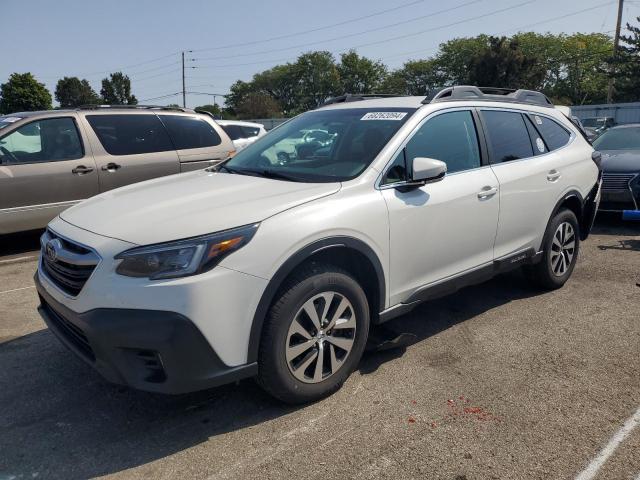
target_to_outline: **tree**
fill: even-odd
[[[135,96],[131,94],[131,85],[129,77],[120,72],[116,72],[109,75],[111,76],[102,80],[102,87],[100,92],[104,104],[111,105],[136,105],[138,102]]]
[[[206,105],[198,106],[193,110],[200,111],[206,111],[214,115],[215,116],[221,116],[222,111],[221,110],[220,106],[216,104],[214,105],[208,104]]]
[[[516,39],[509,39],[505,37],[489,37],[489,47],[483,52],[470,59],[469,83],[481,86],[487,86],[509,88],[523,88],[539,90],[545,77],[545,68],[539,57],[532,55],[525,55]]]
[[[64,77],[57,82],[55,93],[55,99],[59,102],[61,107],[66,108],[71,108],[91,104],[100,104],[100,98],[90,85],[86,79],[81,80],[76,77]]]
[[[475,37],[467,38],[456,38],[441,44],[434,58],[435,64],[439,73],[439,78],[442,83],[441,86],[462,85],[471,83],[469,78],[470,70],[470,59],[477,57],[486,51],[489,46],[489,36],[483,34]]]
[[[611,70],[615,80],[615,97],[616,101],[636,101],[640,100],[640,27],[627,23],[626,28],[630,34],[620,36],[621,44],[619,53],[611,61]],[[640,22],[640,17],[637,17],[637,21]]]
[[[22,111],[27,111],[48,110],[52,108],[52,98],[50,93],[46,88],[44,84],[38,82],[31,73],[27,72],[22,74],[16,73],[11,74],[9,80],[0,86],[0,113],[4,114]]]
[[[237,114],[238,118],[243,119],[270,118],[281,117],[282,115],[279,104],[269,95],[262,93],[252,92],[245,96],[244,98],[237,107]]]
[[[379,61],[375,61],[359,55],[353,50],[342,54],[340,63],[337,67],[342,93],[362,94],[373,93],[377,91],[381,85],[387,73],[387,67]]]
[[[302,54],[292,66],[292,74],[295,80],[295,87],[297,94],[296,108],[297,112],[301,112],[316,108],[328,99],[341,93],[340,82],[340,76],[333,56],[330,52],[324,51],[317,51]]]

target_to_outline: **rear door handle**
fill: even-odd
[[[91,172],[95,169],[89,167],[85,167],[83,164],[72,169],[72,174],[83,175]]]
[[[121,166],[121,165],[111,162],[106,165],[103,165],[101,168],[102,171],[114,172],[122,167]]]
[[[497,193],[499,188],[490,186],[486,186],[482,188],[482,189],[477,195],[479,199],[485,199],[491,197]]]
[[[549,171],[547,175],[547,180],[551,182],[554,182],[561,178],[561,173],[554,169],[550,171]]]

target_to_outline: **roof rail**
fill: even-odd
[[[434,90],[429,93],[422,102],[424,104],[447,101],[465,100],[498,101],[502,102],[521,103],[549,107],[553,108],[554,106],[547,96],[540,92],[531,90],[519,89],[513,89],[493,87],[480,87],[464,85],[462,86],[453,86],[438,90]]]
[[[401,97],[407,95],[387,94],[344,94],[329,99],[319,106],[322,107],[333,104],[350,102],[366,100],[371,99],[384,98]]]
[[[187,108],[156,105],[112,105],[92,104],[88,104],[77,107],[78,110],[89,110],[112,109],[134,109],[161,110],[178,111],[185,112],[194,112],[194,110]]]

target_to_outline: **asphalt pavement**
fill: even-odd
[[[640,225],[606,218],[583,245],[572,279],[559,291],[543,292],[532,288],[517,271],[425,305],[387,325],[396,331],[414,333],[418,340],[407,348],[368,354],[338,394],[317,403],[300,407],[283,406],[261,391],[252,381],[182,396],[154,395],[111,385],[63,347],[44,326],[36,311],[38,301],[32,282],[38,246],[38,232],[0,239],[0,480],[19,479],[149,478],[246,479],[489,479],[638,479],[640,470]]]

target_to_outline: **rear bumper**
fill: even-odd
[[[586,240],[590,233],[594,223],[596,215],[600,205],[602,192],[602,172],[599,171],[598,180],[584,201],[582,212],[582,217],[580,237],[581,240]]]
[[[80,314],[74,312],[55,300],[42,286],[36,274],[34,279],[41,301],[38,311],[50,329],[63,344],[94,368],[109,381],[142,390],[172,394],[191,392],[221,385],[252,376],[257,373],[257,363],[230,367],[224,364],[194,324],[185,316],[174,312],[147,310],[100,308]]]

